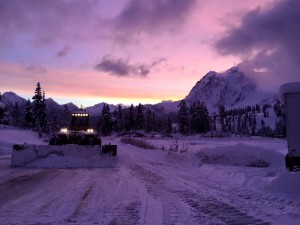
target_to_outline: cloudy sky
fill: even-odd
[[[50,97],[60,103],[73,102],[78,105],[90,106],[100,102],[130,104],[159,102],[163,100],[178,100],[185,97],[198,80],[211,70],[221,72],[241,63],[244,69],[262,84],[268,83],[268,88],[275,90],[282,82],[300,80],[300,1],[296,0],[137,0],[21,0],[0,0],[0,92],[12,91],[26,98],[31,98],[38,80],[46,93],[46,97]]]

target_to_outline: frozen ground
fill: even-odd
[[[177,140],[171,139],[157,139],[145,140],[159,147],[163,147],[167,150],[176,145],[186,153],[179,153],[157,150],[145,150],[121,143],[118,138],[104,138],[103,143],[118,144],[118,165],[114,168],[74,169],[10,168],[10,146],[14,141],[32,143],[42,143],[33,132],[7,129],[0,129],[0,218],[1,224],[99,224],[123,225],[146,224],[152,225],[161,224],[183,224],[300,224],[300,172],[285,172],[284,163],[284,154],[286,150],[286,142],[282,140],[254,138],[216,139],[200,139],[196,137],[181,138]],[[266,165],[267,162],[268,167],[252,167]]]

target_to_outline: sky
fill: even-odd
[[[102,102],[117,104],[157,103],[166,100],[179,100],[185,98],[196,83],[209,71],[222,72],[239,64],[247,74],[257,79],[262,88],[276,90],[281,83],[300,80],[300,13],[300,1],[296,0],[165,0],[42,0],[0,0],[0,92],[12,91],[27,99],[33,96],[38,81],[48,97],[62,104],[70,102],[87,107]]]

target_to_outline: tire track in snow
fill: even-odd
[[[243,211],[254,215],[266,218],[270,218],[272,220],[276,220],[282,217],[282,215],[291,213],[297,215],[295,214],[299,214],[300,208],[300,203],[293,200],[283,199],[276,196],[272,196],[271,193],[266,194],[255,192],[251,190],[232,187],[225,185],[221,185],[217,182],[210,179],[212,178],[204,177],[193,177],[195,182],[191,185],[199,186],[203,189],[215,190],[214,194],[214,198],[226,200],[227,204],[233,205]],[[190,184],[191,177],[184,176],[180,175],[181,179],[183,179]],[[247,204],[243,203],[247,202]]]
[[[181,171],[175,170],[172,168],[160,167],[162,168],[153,167],[153,165],[147,165],[154,168],[150,170],[160,171],[161,179],[165,180],[164,190],[168,193],[172,193],[184,202],[190,209],[190,224],[210,224],[210,222],[224,224],[253,224],[257,225],[270,224],[255,216],[250,214],[246,211],[240,209],[240,205],[233,204],[230,202],[223,201],[227,199],[220,197],[220,193],[228,193],[230,189],[226,186],[221,191],[217,181],[211,184],[211,180],[207,177],[203,178],[200,181],[192,172],[191,174],[183,173],[186,176],[181,176]],[[234,192],[229,192],[234,196],[240,192],[237,188]],[[247,200],[242,200],[243,204],[247,203]]]
[[[167,191],[165,185],[166,182],[164,178],[153,172],[144,168],[139,165],[135,165],[131,166],[132,172],[135,175],[144,183],[147,190],[149,194],[153,197],[157,204],[161,204],[162,208],[162,221],[161,221],[163,225],[176,224],[189,225],[189,218],[177,196],[172,193]],[[146,211],[144,217],[144,224],[152,224],[151,219],[154,219],[153,216],[149,215],[155,206],[156,205],[149,205],[149,202],[147,201]]]
[[[182,197],[184,202],[185,202],[193,209],[191,214],[195,222],[203,224],[207,224],[207,221],[218,223],[233,224],[239,224],[260,225],[268,225],[271,223],[263,221],[263,220],[247,214],[247,213],[243,212],[235,207],[231,205],[217,199],[211,196],[204,197],[204,196],[195,193],[184,191],[180,194]]]
[[[11,179],[5,182],[0,184],[0,207],[8,202],[13,201],[32,192],[34,192],[35,188],[37,188],[45,182],[46,182],[58,175],[58,172],[55,170],[44,170],[31,174],[22,175]]]
[[[94,182],[90,184],[82,196],[79,203],[73,213],[67,220],[67,222],[76,222],[76,218],[80,216],[85,210],[87,206],[89,199],[90,196],[95,186],[95,182]]]

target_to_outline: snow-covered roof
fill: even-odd
[[[292,82],[290,83],[286,83],[281,86],[280,89],[279,94],[282,102],[284,99],[284,95],[289,94],[296,93],[300,93],[300,82]]]

